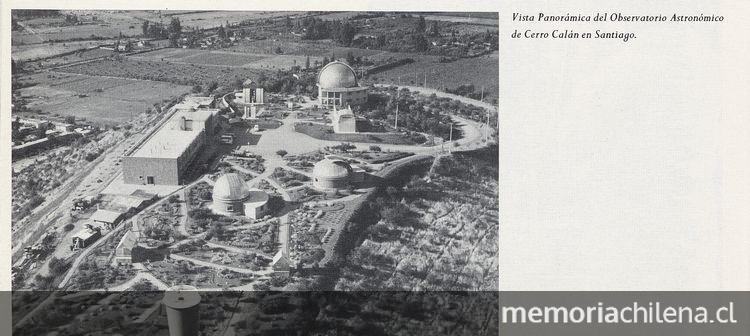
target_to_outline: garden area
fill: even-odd
[[[176,283],[194,286],[199,288],[216,287],[235,287],[250,283],[256,278],[251,274],[244,274],[225,269],[220,270],[210,267],[197,265],[189,260],[164,259],[166,260],[156,262],[152,262],[148,264],[149,271],[160,280],[166,283]]]
[[[271,176],[273,178],[277,181],[285,188],[300,186],[305,182],[309,181],[311,179],[307,176],[299,173],[284,169],[278,166],[274,171]]]
[[[326,154],[322,151],[319,150],[314,152],[295,155],[287,155],[282,158],[287,161],[287,165],[293,168],[308,172],[311,172],[314,164],[324,159]]]
[[[89,290],[102,289],[118,285],[125,282],[135,276],[137,271],[129,265],[124,266],[112,267],[112,259],[114,251],[118,243],[130,228],[126,226],[120,229],[117,233],[110,236],[106,240],[87,255],[73,274],[66,289],[71,290]],[[49,269],[54,270],[53,263],[51,260]]]
[[[214,230],[216,242],[244,249],[255,250],[269,254],[275,253],[277,249],[279,227],[279,223],[277,219],[273,219],[257,225],[248,226],[246,225],[241,228],[228,228],[224,225],[218,225],[214,226]]]
[[[191,187],[188,191],[188,205],[190,209],[202,207],[205,202],[210,202],[212,199],[212,193],[213,187],[209,184],[205,182],[200,182]]]
[[[410,156],[415,155],[409,152],[383,151],[377,146],[370,146],[368,151],[348,151],[338,154],[342,157],[352,159],[370,164],[378,164],[393,161]]]
[[[243,168],[251,171],[255,173],[260,174],[265,171],[264,162],[265,161],[260,155],[256,155],[251,153],[241,153],[242,155],[227,156],[223,160],[218,166],[222,168],[226,167],[225,163],[237,165]],[[249,179],[245,179],[246,181]]]
[[[428,140],[425,136],[417,132],[390,133],[362,134],[353,133],[349,134],[338,133],[334,133],[332,126],[301,122],[294,125],[294,130],[320,140],[349,142],[372,143],[378,143],[400,145],[413,145],[422,144]]]
[[[328,242],[343,214],[344,204],[336,203],[337,204],[311,206],[307,205],[290,213],[289,218],[291,229],[291,234],[290,257],[304,267],[313,267],[325,257],[325,251],[322,245]]]
[[[179,246],[173,249],[173,253],[202,261],[220,265],[245,268],[255,271],[267,266],[271,260],[251,251],[242,253],[230,251],[220,247],[212,247],[207,245],[205,241],[199,239]]]
[[[50,304],[46,306],[39,312],[34,317],[33,323],[27,323],[22,327],[13,331],[13,335],[42,335],[61,327],[74,323],[75,318],[80,314],[84,312],[90,307],[94,306],[101,300],[107,296],[113,294],[102,292],[89,292],[84,295],[67,295],[62,292],[54,292],[49,295],[56,295],[54,304]],[[12,311],[20,310],[21,307],[14,306]],[[18,304],[27,305],[30,304],[23,301]],[[18,295],[14,293],[13,296]]]
[[[144,213],[138,218],[139,226],[143,235],[143,242],[150,247],[155,247],[166,243],[170,243],[186,238],[176,230],[176,226],[181,225],[182,211],[183,204],[180,201],[178,195],[171,195],[167,202],[163,202],[159,206]]]
[[[75,319],[71,323],[65,330],[72,334],[86,332],[93,333],[105,329],[122,325],[137,319],[149,308],[160,303],[163,296],[161,293],[153,291],[127,291],[111,295],[111,299],[107,299],[100,301],[100,305],[94,309],[89,309],[88,313],[80,315]]]
[[[244,181],[248,181],[256,177],[252,175],[234,168],[227,158],[226,158],[217,164],[217,172],[210,175],[209,174],[209,178],[214,181],[218,180],[218,178],[225,174],[234,173],[238,174]],[[245,168],[253,171],[260,170],[265,171],[265,168],[262,163],[263,161],[254,160],[250,160],[243,164],[251,168]],[[237,163],[242,159],[233,159],[231,163],[236,163],[242,167],[243,163]]]

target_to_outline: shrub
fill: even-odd
[[[68,232],[74,229],[75,225],[71,223],[70,223],[66,225],[65,224],[64,229],[67,233]]]

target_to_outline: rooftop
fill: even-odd
[[[100,209],[93,213],[89,219],[93,221],[97,221],[107,223],[113,223],[118,220],[123,213],[115,211],[109,210]]]
[[[131,155],[134,157],[165,158],[174,159],[178,158],[188,147],[201,132],[201,130],[195,131],[187,131],[167,129],[161,129],[150,139]]]
[[[215,114],[218,110],[214,109],[191,111],[179,111],[173,114],[167,122],[156,133],[130,156],[139,157],[162,158],[175,159],[180,156],[203,130],[203,123],[211,116]],[[193,126],[193,130],[189,131],[179,130],[179,121],[181,117],[194,121]]]
[[[89,228],[85,228],[77,232],[73,237],[74,239],[77,238],[84,240],[86,240],[90,238],[96,234],[99,234],[100,232],[96,230]]]
[[[318,86],[324,89],[335,88],[348,88],[357,87],[358,85],[355,72],[350,66],[342,62],[334,61],[324,66],[320,71],[318,75]]]

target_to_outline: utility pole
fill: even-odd
[[[426,72],[425,70],[424,77],[424,82],[423,87],[427,88],[427,81]]]
[[[452,153],[453,142],[452,141],[453,124],[452,120],[450,125],[449,140],[449,153]]]
[[[398,89],[397,88],[396,106],[395,123],[394,127],[398,132],[398,121],[399,103],[398,104],[399,93],[400,93]]]
[[[487,109],[487,122],[486,126],[485,137],[486,141],[489,141],[490,120],[490,109]]]

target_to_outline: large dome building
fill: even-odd
[[[316,189],[323,190],[333,190],[344,189],[348,187],[351,181],[352,171],[352,167],[347,163],[341,160],[325,159],[315,164],[312,174],[313,174],[313,185]]]
[[[255,219],[262,217],[267,213],[269,196],[263,191],[258,189],[250,189],[242,178],[238,174],[232,173],[221,176],[216,182],[213,189],[213,203],[212,207],[214,212],[225,215],[243,215]]]
[[[317,78],[319,92],[318,95],[321,106],[332,108],[335,106],[340,107],[356,106],[364,103],[367,99],[367,87],[363,87],[359,85],[355,71],[348,64],[338,61],[334,61],[324,66],[320,71]]]

